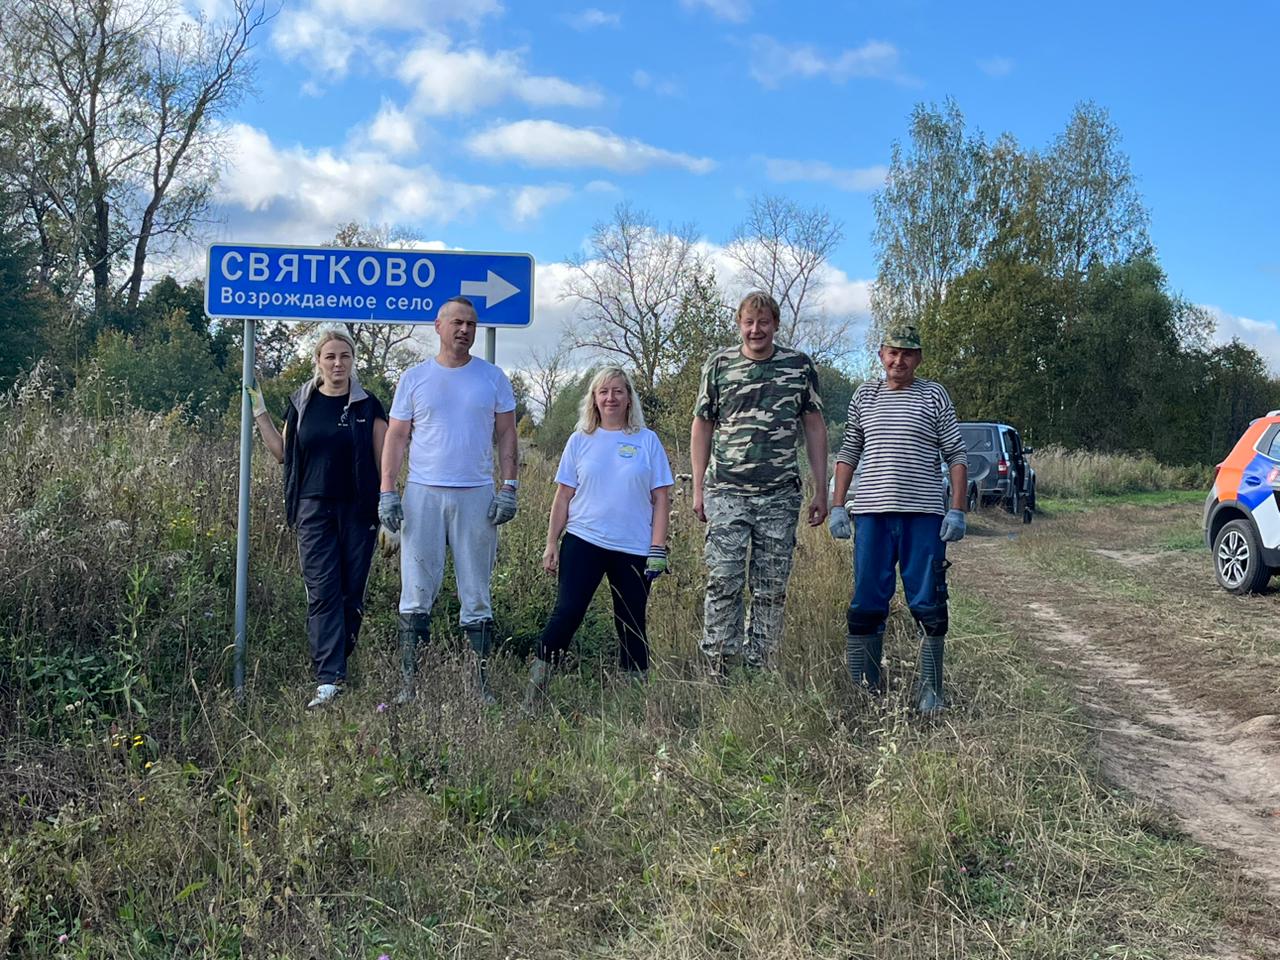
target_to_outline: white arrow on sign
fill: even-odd
[[[496,274],[489,270],[485,281],[461,281],[461,295],[471,297],[482,297],[486,299],[486,306],[490,308],[515,294],[520,292],[518,288]]]

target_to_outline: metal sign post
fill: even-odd
[[[256,338],[256,320],[248,318],[244,320],[241,406],[240,453],[238,503],[235,604],[234,693],[239,702],[244,697],[247,610],[249,526],[249,500],[251,473],[252,429],[252,405],[248,389],[254,378]]]
[[[248,577],[250,469],[253,416],[247,388],[254,379],[256,320],[376,322],[404,324],[431,323],[443,302],[458,295],[469,297],[476,308],[479,324],[486,328],[485,359],[496,362],[496,327],[526,327],[532,323],[534,260],[524,253],[316,247],[229,243],[210,245],[207,256],[205,310],[209,318],[244,319],[244,332],[236,566],[234,685],[237,700],[244,699]]]

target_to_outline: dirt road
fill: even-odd
[[[971,524],[970,535],[954,551],[953,583],[996,606],[1008,624],[1030,640],[1035,649],[1070,675],[1095,729],[1106,773],[1116,784],[1172,810],[1195,839],[1229,853],[1246,872],[1264,883],[1277,906],[1280,900],[1280,578],[1263,596],[1233,598],[1215,585],[1207,550],[1198,542],[1199,506],[1185,502],[1161,505],[1101,505],[1085,510],[1052,510],[1026,527],[996,508],[980,512]]]

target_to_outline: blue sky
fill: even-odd
[[[1216,311],[1220,337],[1242,336],[1280,370],[1280,190],[1276,183],[1280,122],[1275,106],[1274,39],[1280,32],[1280,7],[1257,2],[1216,14],[1204,3],[963,4],[922,2],[816,3],[794,0],[665,0],[573,3],[488,0],[288,0],[256,50],[258,94],[231,117],[229,167],[219,190],[225,223],[215,239],[323,244],[344,219],[399,225],[426,239],[465,249],[529,251],[539,260],[539,309],[534,331],[504,334],[498,359],[515,364],[526,346],[553,341],[572,308],[558,299],[564,257],[580,252],[592,225],[625,199],[664,222],[696,222],[712,251],[728,239],[753,195],[768,191],[827,208],[845,227],[827,279],[826,309],[865,316],[867,283],[874,275],[871,196],[914,104],[953,96],[971,124],[993,138],[1006,130],[1027,146],[1046,146],[1064,125],[1075,103],[1089,98],[1111,112],[1151,215],[1151,235],[1174,290]]]

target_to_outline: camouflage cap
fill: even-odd
[[[912,324],[900,324],[889,327],[882,337],[881,345],[903,349],[922,349],[917,327]]]

